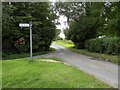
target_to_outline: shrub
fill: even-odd
[[[96,35],[96,20],[97,22],[96,18],[90,17],[82,16],[76,21],[72,21],[70,22],[70,26],[69,31],[67,28],[65,32],[64,30],[67,39],[72,41],[75,45],[75,48],[80,49],[84,49],[85,47],[85,41],[89,39],[94,38]]]
[[[117,54],[118,50],[118,44],[119,38],[114,38],[116,37],[112,38],[104,38],[103,40],[104,44],[103,42],[105,48],[104,53],[111,54]]]
[[[90,39],[85,42],[85,47],[88,51],[101,53],[112,54],[112,55],[117,54],[120,52],[118,48],[118,44],[120,40],[118,37],[112,37],[110,38],[100,38]]]
[[[86,49],[87,49],[92,52],[100,52],[101,53],[103,49],[102,45],[103,45],[102,39],[97,39],[99,38],[95,39],[91,39],[86,41],[85,44]]]

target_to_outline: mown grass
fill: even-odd
[[[41,62],[41,60],[45,60],[47,59],[34,58],[33,62],[29,62],[29,60],[27,57],[26,59],[14,60],[6,60],[2,61],[2,71],[3,69],[2,76],[2,87],[5,88],[111,88],[111,87],[104,83],[94,78],[94,77],[87,74],[77,69],[70,66],[66,65],[65,64],[61,62],[62,63],[45,62]],[[51,60],[53,59],[48,59]]]
[[[74,47],[74,46],[73,42],[72,42],[68,40],[59,40],[55,41],[52,43],[60,45],[66,48],[70,48]]]
[[[2,57],[2,59],[5,60],[10,59],[14,59],[21,58],[30,57],[30,53],[26,53],[14,54],[13,53],[5,54],[3,52]],[[40,54],[45,54],[55,51],[55,49],[53,48],[51,48],[47,51],[43,51],[37,52],[33,52],[33,56],[42,55]]]
[[[113,63],[118,64],[120,65],[120,61],[117,60],[119,60],[117,55],[110,55],[106,54],[98,53],[91,52],[85,49],[78,49],[74,48],[74,44],[70,41],[64,40],[58,40],[60,41],[55,41],[54,43],[65,47],[66,48],[67,48],[73,51],[74,52],[82,54],[96,58],[99,58],[99,60],[103,60],[108,61]]]

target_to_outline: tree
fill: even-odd
[[[61,30],[59,29],[54,30],[56,31],[55,38],[54,40],[58,40],[61,39],[59,35],[61,32]]]
[[[65,39],[70,40],[69,37],[71,36],[68,35],[69,29],[67,27],[64,31]]]
[[[110,7],[106,7],[106,11],[107,15],[106,14],[107,20],[106,25],[107,23],[106,29],[106,33],[107,35],[116,36],[120,36],[120,8],[119,10],[120,6],[120,2],[116,3],[115,1],[113,4],[112,2]]]
[[[4,21],[3,23],[3,24],[5,27],[3,29],[3,38],[2,38],[5,43],[7,39],[4,37],[6,37],[5,33],[7,33],[6,29],[9,30],[9,36],[7,37],[10,42],[9,45],[10,45],[9,48],[13,49],[14,52],[15,48],[16,50],[16,52],[28,52],[29,50],[29,28],[21,28],[18,26],[20,22],[21,23],[27,23],[32,22],[33,26],[32,29],[33,35],[33,51],[39,51],[48,50],[51,43],[55,36],[55,30],[56,28],[54,22],[53,22],[55,19],[56,18],[52,11],[50,11],[49,7],[49,3],[46,2],[42,3],[36,3],[30,2],[32,3],[13,3],[10,5],[9,5],[6,3],[3,4],[3,7],[7,7],[5,6],[11,7],[11,6],[15,7],[15,10],[9,14],[9,10],[4,11],[4,8],[3,11],[3,20],[5,20],[7,22],[5,19],[4,13],[7,13],[13,20],[13,22],[12,23],[10,19],[10,23],[8,23],[8,26],[11,27],[7,29],[7,25]],[[18,40],[19,42],[21,39],[24,40],[24,43],[20,44],[16,44]],[[9,26],[11,22],[12,26]],[[6,48],[3,49],[3,50],[4,51]],[[12,50],[8,49],[8,50],[12,51]],[[4,42],[3,45],[4,47]],[[10,47],[13,46],[15,47]],[[8,38],[9,37],[11,38]]]
[[[82,3],[84,12],[83,12],[80,14],[78,19],[77,20],[73,19],[70,23],[70,28],[66,30],[68,31],[64,31],[66,36],[67,36],[67,39],[72,40],[74,43],[76,48],[85,48],[85,45],[84,44],[86,40],[92,38],[96,37],[97,29],[99,27],[100,23],[99,24],[100,20],[100,16],[102,9],[101,11],[101,7],[102,3]],[[100,7],[97,7],[98,6]]]
[[[2,47],[4,53],[4,51],[8,52],[6,51],[11,50],[15,47],[11,44],[13,44],[13,40],[12,39],[14,35],[15,32],[16,34],[16,30],[15,29],[14,33],[11,32],[13,32],[13,28],[14,24],[13,26],[14,20],[14,19],[12,15],[15,9],[16,11],[16,9],[13,5],[9,5],[9,3],[2,3],[2,10],[3,8],[2,12],[3,10],[2,19]]]
[[[112,3],[106,2],[108,3],[101,3],[101,11],[99,9],[97,10],[101,12],[98,12],[100,13],[100,17],[96,17],[99,18],[99,26],[97,30],[97,36],[101,35],[112,36],[119,36],[119,28],[118,30],[119,26],[119,14],[120,10],[117,8],[120,8],[119,5],[120,7],[120,3],[110,2]],[[98,7],[98,5],[96,6]],[[97,13],[96,11],[95,13]],[[99,4],[100,6],[100,3]]]
[[[84,16],[81,16],[78,22],[74,21],[71,23],[70,24],[70,28],[67,34],[67,38],[71,40],[72,40],[75,45],[75,48],[85,48],[85,45],[84,44],[87,39],[94,38],[96,33],[96,29],[95,31],[96,27],[95,26],[96,22],[95,21],[97,21],[93,18]],[[93,21],[94,20],[94,23]]]
[[[63,15],[67,17],[67,22],[69,25],[70,20],[72,19],[77,20],[81,14],[82,13],[84,12],[84,9],[81,2],[58,2],[56,3],[55,3],[54,7],[54,11],[57,13],[59,13],[59,15]]]

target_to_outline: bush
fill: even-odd
[[[70,22],[70,26],[69,31],[67,28],[66,31],[64,31],[65,34],[67,39],[72,41],[75,45],[75,48],[80,49],[84,49],[85,48],[85,44],[84,44],[86,40],[96,37],[96,22],[97,22],[96,18],[84,16],[82,16],[76,21],[72,21]]]
[[[112,37],[110,38],[100,38],[90,39],[85,42],[85,47],[88,51],[101,53],[112,54],[110,55],[118,54],[120,51],[118,48],[118,44],[120,40],[118,37]]]
[[[54,41],[57,40],[62,40],[64,39],[59,36],[57,36],[54,40]]]
[[[97,39],[99,38],[95,39],[91,39],[86,41],[85,44],[85,48],[90,51],[93,52],[97,52],[101,53],[103,50],[103,46],[102,48],[103,44],[102,39]]]
[[[104,40],[103,38],[104,46],[105,48],[104,53],[111,54],[117,54],[118,52],[118,44],[119,38],[105,38]]]
[[[76,43],[75,46],[75,48],[80,49],[84,49],[85,48],[84,43]]]

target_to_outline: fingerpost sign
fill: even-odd
[[[30,29],[30,57],[32,62],[32,23],[31,22],[29,23],[19,23],[19,27],[23,28],[24,27],[29,27]]]

